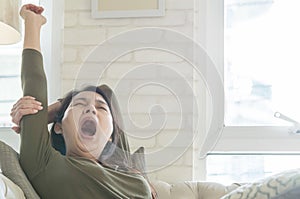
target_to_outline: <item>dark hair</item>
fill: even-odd
[[[60,108],[56,114],[56,116],[54,122],[50,131],[51,131],[51,143],[53,147],[63,155],[67,154],[66,153],[66,148],[64,139],[62,135],[55,132],[54,127],[56,123],[61,123],[64,116],[65,112],[72,100],[74,96],[84,91],[90,91],[95,92],[102,96],[108,105],[110,109],[113,120],[113,132],[111,136],[112,140],[111,142],[107,142],[107,143],[102,153],[105,156],[110,156],[114,151],[116,147],[113,147],[119,145],[118,143],[120,135],[120,133],[124,133],[121,129],[122,122],[120,118],[119,108],[117,102],[113,102],[115,101],[115,99],[111,90],[108,86],[104,85],[98,87],[94,86],[89,86],[82,88],[84,89],[70,91],[66,96],[62,99]]]

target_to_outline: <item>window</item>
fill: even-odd
[[[41,45],[44,57],[44,64],[48,82],[48,101],[52,102],[61,97],[60,88],[61,84],[60,71],[61,66],[62,42],[64,6],[64,1],[34,0],[22,0],[22,4],[30,3],[42,5],[45,9],[44,14],[47,18],[47,22],[42,29],[42,39]],[[19,151],[20,137],[16,134],[11,132],[10,128],[5,128],[11,126],[11,119],[9,115],[11,108],[15,101],[22,96],[20,77],[20,70],[22,47],[22,41],[19,44],[6,46],[0,46],[0,82],[2,86],[2,89],[0,93],[0,140],[5,142],[11,146],[17,151]]]
[[[0,93],[0,127],[7,127],[11,126],[11,119],[9,115],[12,106],[17,99],[22,96],[20,76],[21,52],[22,46],[21,42],[14,45],[4,46],[0,46],[0,85],[2,85],[2,89]]]
[[[224,111],[225,115],[223,132],[217,143],[200,164],[206,167],[206,179],[225,183],[242,181],[247,182],[284,170],[299,167],[299,163],[295,163],[295,159],[299,159],[300,135],[289,133],[292,124],[274,117],[274,113],[278,111],[297,121],[300,121],[299,106],[300,97],[297,91],[297,77],[299,70],[299,61],[298,56],[300,40],[298,36],[300,32],[298,25],[299,14],[297,10],[300,1],[294,0],[231,0],[217,1],[201,0],[201,5],[205,10],[200,9],[199,14],[206,19],[200,19],[200,23],[206,22],[205,31],[200,33],[207,51],[223,75],[225,94],[225,104]],[[260,166],[252,166],[252,161]],[[235,172],[240,172],[239,180]]]
[[[297,9],[300,5],[300,2],[296,0],[253,0],[249,1],[225,0],[224,10],[225,16],[224,41],[225,65],[225,87],[227,96],[226,100],[227,104],[225,114],[225,125],[249,125],[253,126],[262,125],[288,125],[274,117],[274,112],[278,111],[296,120],[300,121],[300,111],[294,111],[299,107],[300,95],[298,88],[297,80],[300,72],[299,68],[300,64],[298,53],[300,49],[300,27],[297,25],[300,14]]]

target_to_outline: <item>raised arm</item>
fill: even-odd
[[[43,66],[43,59],[40,46],[40,32],[42,25],[47,21],[41,14],[43,9],[40,7],[32,5],[26,5],[21,8],[20,14],[24,20],[25,25],[24,48],[22,58],[22,62],[21,77],[24,96],[33,96],[37,101],[41,102],[44,108],[36,114],[24,116],[20,124],[21,132],[20,163],[29,179],[34,178],[39,172],[45,168],[53,150],[50,143],[47,122],[48,124],[47,99],[47,85],[46,78]]]

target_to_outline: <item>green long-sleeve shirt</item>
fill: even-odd
[[[28,95],[35,97],[38,101],[42,102],[44,109],[33,115],[24,116],[21,122],[21,137],[20,162],[22,167],[33,186],[40,196],[44,199],[74,199],[78,198],[82,199],[99,198],[111,199],[120,198],[151,198],[151,192],[147,181],[141,176],[137,174],[131,174],[110,169],[85,158],[63,156],[52,148],[47,124],[48,119],[47,106],[47,84],[43,66],[43,59],[41,53],[32,49],[24,49],[23,54],[21,76],[24,96]]]

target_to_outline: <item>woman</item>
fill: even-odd
[[[41,7],[30,5],[26,5],[21,8],[20,14],[25,23],[25,33],[21,75],[24,96],[33,96],[36,100],[40,101],[44,108],[35,114],[30,114],[23,117],[20,123],[21,142],[20,153],[20,163],[27,176],[37,192],[43,198],[151,198],[151,189],[144,177],[137,172],[129,172],[135,170],[126,168],[127,163],[123,160],[127,153],[125,148],[120,141],[125,139],[114,117],[112,105],[102,90],[97,87],[88,87],[81,90],[72,92],[64,98],[52,131],[56,135],[61,135],[63,139],[65,147],[65,156],[55,150],[51,147],[50,138],[47,125],[48,121],[47,102],[47,87],[46,78],[44,73],[42,56],[40,52],[40,30],[46,19],[40,14],[44,11]],[[114,158],[115,154],[125,154],[117,157],[124,158],[120,161],[104,161]],[[116,153],[118,148],[117,145],[125,153]],[[120,164],[123,170],[117,169]],[[117,167],[111,167],[117,162]]]

